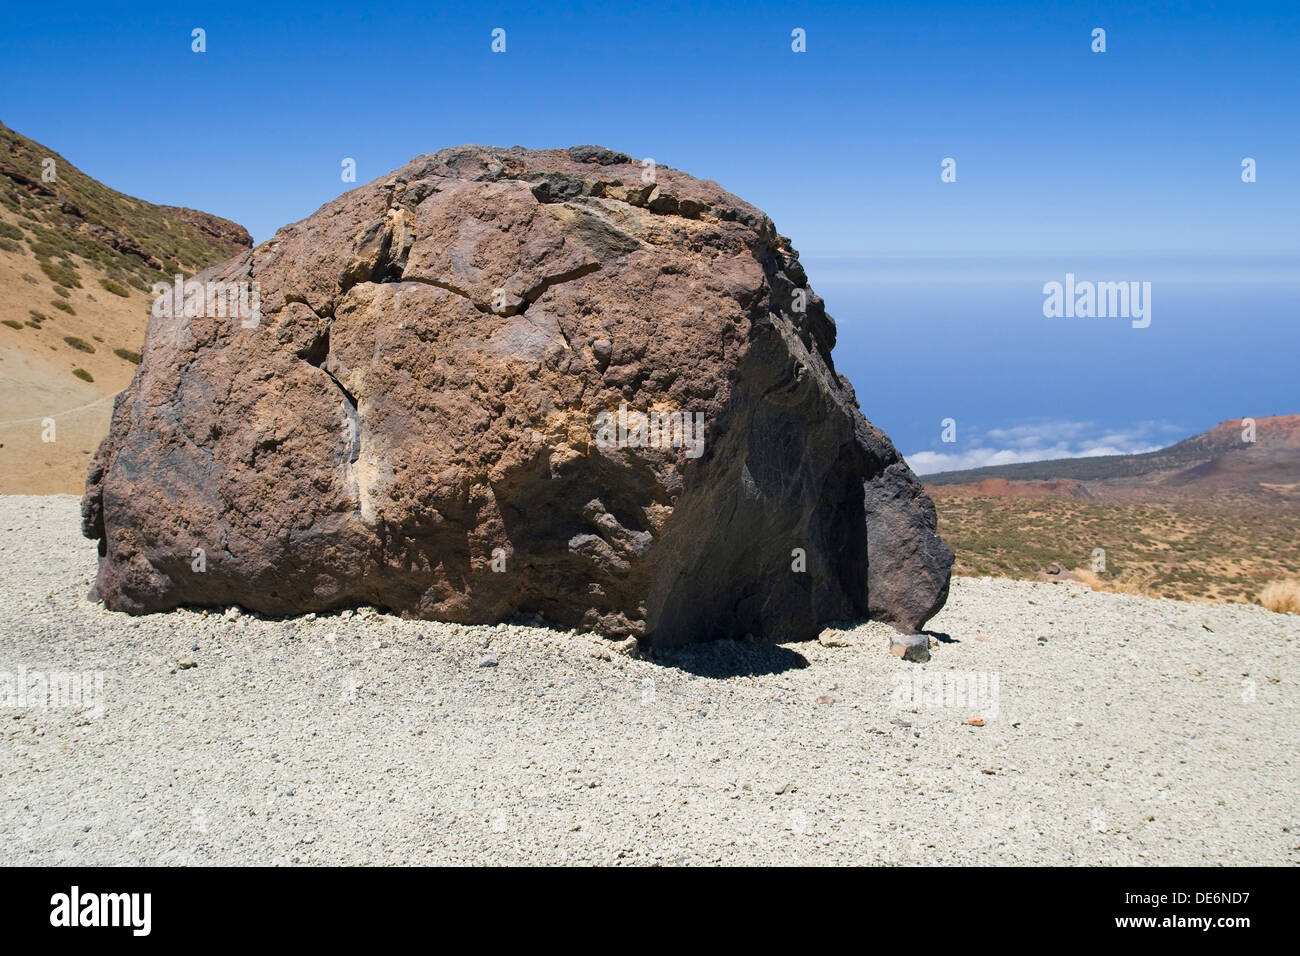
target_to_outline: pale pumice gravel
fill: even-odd
[[[530,626],[467,627],[395,618],[368,610],[274,621],[222,609],[129,618],[85,599],[95,571],[95,545],[80,536],[76,497],[0,497],[0,674],[102,673],[102,710],[0,705],[0,864],[1087,864],[1295,864],[1300,858],[1296,640],[1300,619],[1251,606],[1207,605],[1097,593],[1067,585],[956,578],[947,607],[928,627],[937,634],[930,663],[918,666],[887,655],[890,629],[874,624],[824,632],[821,641],[771,647],[727,641],[651,660],[629,657],[595,637]],[[984,679],[984,698],[945,698],[944,675]]]

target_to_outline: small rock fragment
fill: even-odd
[[[931,658],[929,647],[929,637],[924,634],[905,635],[901,634],[891,634],[890,653],[905,660],[915,662],[928,662]]]
[[[851,647],[855,646],[854,642],[843,632],[837,631],[824,631],[818,637],[818,641],[822,646],[834,648]]]

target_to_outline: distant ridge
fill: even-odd
[[[991,478],[1013,481],[1045,481],[1065,479],[1076,481],[1102,481],[1112,479],[1139,478],[1183,471],[1235,452],[1251,452],[1255,457],[1282,451],[1282,458],[1290,459],[1289,451],[1300,452],[1300,415],[1254,418],[1256,440],[1253,444],[1242,441],[1243,419],[1227,419],[1209,430],[1162,449],[1141,454],[1052,459],[945,472],[922,476],[923,483],[930,486],[975,484]]]
[[[1254,442],[1243,441],[1244,421],[1236,417],[1168,447],[1148,453],[1022,463],[929,475],[923,479],[937,507],[940,531],[958,553],[957,573],[1085,583],[1097,589],[1201,601],[1259,602],[1269,584],[1300,577],[1300,414],[1254,418]]]
[[[252,246],[251,236],[241,225],[197,210],[154,204],[120,193],[91,178],[54,151],[0,124],[0,202],[39,260],[64,259],[74,254],[100,267],[115,281],[147,290],[155,281],[170,281],[177,271],[189,274],[225,260]]]

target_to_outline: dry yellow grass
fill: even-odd
[[[1080,578],[1093,590],[1114,593],[1147,596],[1157,596],[1152,589],[1153,577],[1127,572],[1117,577],[1104,577],[1088,569],[1075,569],[1073,573]]]
[[[1159,503],[1051,498],[1034,499],[953,494],[934,488],[940,532],[958,555],[957,574],[1037,580],[1052,565],[1075,569],[1075,574],[1096,589],[1193,601],[1258,603],[1261,591],[1269,582],[1300,580],[1300,509],[1294,499],[1273,495]],[[1093,577],[1091,557],[1097,548],[1105,551],[1106,571]]]
[[[1259,596],[1259,603],[1269,610],[1281,613],[1300,613],[1300,580],[1273,581],[1265,587]]]

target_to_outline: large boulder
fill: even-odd
[[[762,212],[708,182],[597,147],[539,151],[462,146],[431,155],[339,198],[247,253],[201,274],[155,305],[136,378],[117,399],[110,432],[94,458],[83,503],[83,532],[99,541],[98,593],[110,608],[138,614],[186,605],[238,605],[271,615],[369,604],[411,616],[469,623],[535,613],[554,623],[661,645],[747,635],[778,641],[813,638],[824,622],[872,615],[914,632],[946,601],[952,553],[937,535],[934,506],[886,436],[867,421],[831,359],[836,330],[791,247]],[[242,283],[247,302],[219,294]]]

